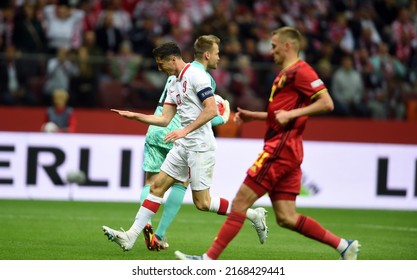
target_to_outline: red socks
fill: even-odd
[[[235,212],[231,212],[228,216],[226,220],[215,239],[210,248],[207,252],[207,256],[214,260],[217,259],[226,247],[239,232],[243,225],[246,218],[246,214]]]
[[[318,222],[311,218],[306,216],[300,215],[298,219],[296,224],[295,231],[308,237],[326,244],[334,248],[337,248],[342,238],[336,236],[332,233],[326,229],[321,226]]]

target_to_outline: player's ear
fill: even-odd
[[[205,59],[209,60],[210,56],[210,54],[207,50],[205,53],[204,51],[204,55]]]

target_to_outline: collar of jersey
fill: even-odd
[[[195,60],[191,63],[191,65],[201,69],[205,71],[206,71],[206,70],[205,66],[201,63]]]
[[[287,70],[295,65],[302,60],[299,58],[298,59],[286,67],[281,70],[282,71]]]
[[[188,63],[186,65],[181,71],[178,77],[178,79],[180,82],[183,76],[187,70],[191,65],[192,64]]]

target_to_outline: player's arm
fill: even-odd
[[[138,121],[147,124],[151,125],[162,126],[164,127],[168,125],[174,116],[176,112],[176,106],[169,104],[164,104],[163,108],[162,115],[158,116],[159,115],[150,115],[139,113],[128,111],[119,110],[115,109],[111,109],[111,111],[115,112],[124,117],[130,119]]]
[[[309,116],[321,113],[332,111],[334,107],[332,99],[327,89],[324,89],[312,96],[313,101],[311,104],[305,107],[294,109],[289,111],[281,110],[275,111],[275,117],[280,125],[284,126],[290,121],[298,117],[303,116]]]
[[[204,107],[203,111],[199,115],[195,121],[191,123],[187,126],[181,129],[173,131],[167,134],[164,140],[167,142],[172,142],[176,140],[184,137],[193,131],[199,128],[212,119],[217,115],[217,107],[214,96],[212,95],[206,98],[202,103]]]
[[[237,109],[238,111],[235,115],[234,119],[235,123],[240,124],[244,122],[248,122],[257,120],[261,121],[265,121],[267,118],[267,112],[253,111],[242,109],[238,107]]]

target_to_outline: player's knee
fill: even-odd
[[[196,208],[201,211],[209,211],[209,205],[206,204],[206,203],[199,201],[198,201],[194,203]]]
[[[194,198],[194,204],[197,209],[201,211],[209,211],[210,205],[209,201],[207,200],[202,199]]]
[[[162,188],[158,187],[158,185],[152,184],[150,188],[150,193],[156,196],[161,197],[164,195],[164,192]]]
[[[245,213],[248,207],[245,207],[245,206],[242,202],[241,200],[235,198],[232,202],[231,207],[231,211],[236,212],[238,212]]]
[[[292,221],[289,216],[281,214],[279,215],[277,215],[276,220],[277,224],[281,227],[285,228],[289,228],[289,229],[293,228],[293,224]]]

